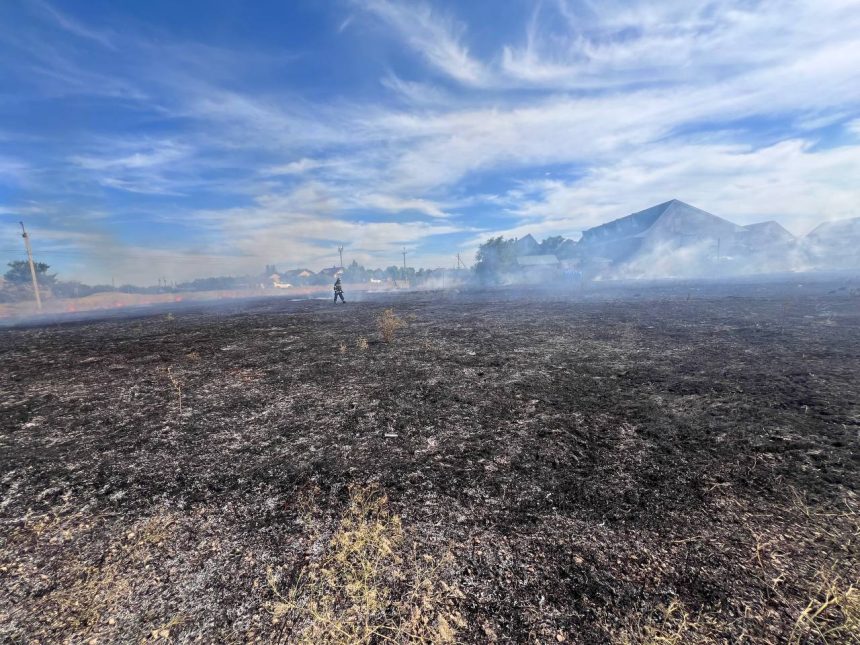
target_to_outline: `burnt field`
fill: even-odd
[[[333,307],[329,301],[266,301],[0,331],[0,642],[293,642],[860,643],[860,298],[855,286],[821,284],[803,289],[787,285],[670,287],[577,293],[569,299],[504,291],[412,294]],[[403,322],[390,343],[382,340],[376,321],[387,307]]]

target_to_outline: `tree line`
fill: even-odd
[[[40,288],[57,297],[65,298],[84,297],[95,293],[110,292],[145,294],[172,292],[230,290],[254,288],[266,283],[271,275],[278,274],[283,282],[298,286],[328,285],[333,279],[332,269],[316,272],[300,269],[278,272],[276,265],[266,265],[263,272],[257,275],[208,277],[167,285],[149,286],[97,284],[91,285],[75,280],[59,280],[57,274],[50,272],[50,266],[43,262],[35,262],[34,266]],[[520,270],[516,258],[523,254],[517,239],[498,236],[489,239],[478,247],[473,268],[453,271],[460,280],[476,279],[482,282],[492,282],[501,276],[513,274]],[[355,260],[342,269],[341,277],[344,282],[357,284],[368,283],[372,280],[403,282],[416,287],[441,279],[451,271],[443,269],[427,269],[392,265],[385,268],[366,268]],[[32,298],[32,284],[29,265],[25,260],[9,261],[0,286],[0,302],[9,302]],[[534,243],[528,254],[556,254],[560,259],[569,254],[569,241],[559,235]]]

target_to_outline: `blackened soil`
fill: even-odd
[[[850,290],[732,295],[700,288],[693,296],[662,291],[621,298],[514,298],[512,292],[415,294],[336,307],[327,302],[257,302],[225,313],[211,310],[0,331],[0,638],[12,642],[129,641],[169,634],[169,639],[242,642],[283,638],[269,611],[268,567],[298,571],[310,556],[298,501],[310,490],[319,490],[324,511],[336,519],[346,503],[349,485],[376,483],[426,553],[452,549],[458,608],[468,624],[457,635],[463,642],[603,642],[636,637],[674,599],[724,642],[786,642],[801,612],[828,581],[857,582],[860,569],[857,540],[860,472],[860,298]],[[375,320],[386,306],[408,322],[391,344],[381,343]]]

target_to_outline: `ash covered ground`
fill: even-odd
[[[262,301],[0,330],[0,640],[8,642],[285,642],[342,640],[364,620],[366,641],[645,643],[813,643],[858,642],[860,550],[860,295],[854,282],[812,284],[680,285],[610,287],[559,294],[513,291],[416,293],[336,306],[326,301]],[[370,592],[355,590],[340,567],[371,553]],[[405,322],[391,343],[382,342],[375,321],[389,307]],[[365,528],[385,547],[356,543]]]

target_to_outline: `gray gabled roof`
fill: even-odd
[[[740,232],[743,228],[731,222],[678,200],[674,199],[669,201],[609,222],[599,226],[583,231],[582,243],[599,242],[610,239],[639,238],[659,229],[674,234],[708,234]]]
[[[517,255],[527,256],[532,254],[540,248],[539,244],[530,233],[515,241],[515,247]]]
[[[855,240],[860,239],[860,217],[836,220],[822,223],[806,235],[806,239],[835,239],[849,237]]]
[[[752,239],[757,243],[785,243],[792,242],[796,239],[794,235],[777,222],[772,220],[745,225],[744,228],[752,235]]]

